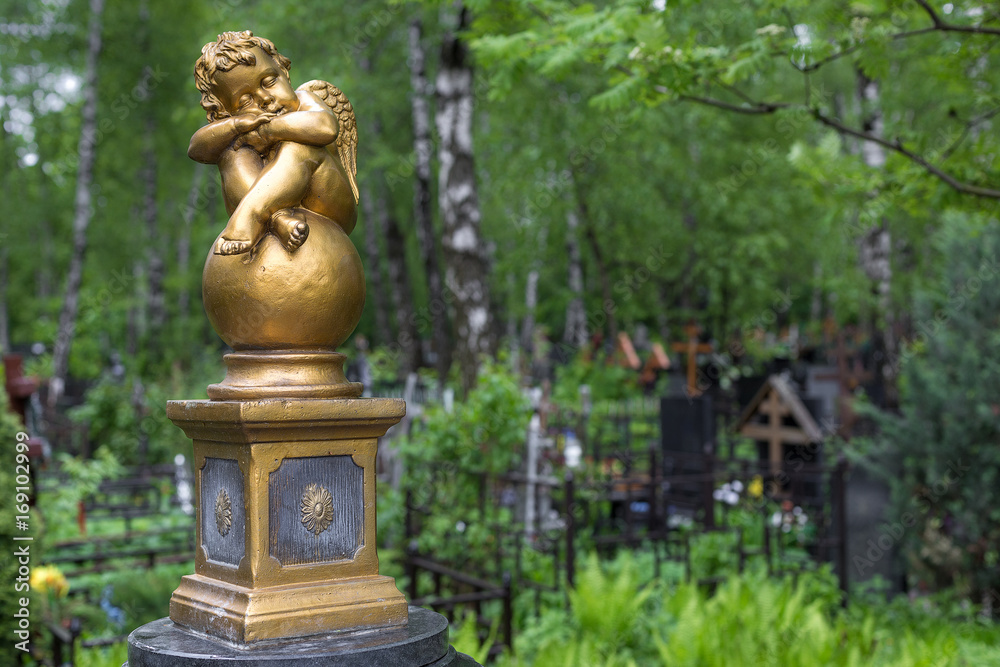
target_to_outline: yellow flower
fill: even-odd
[[[61,571],[55,566],[40,566],[33,570],[29,581],[30,587],[43,594],[51,592],[57,597],[61,598],[67,595],[69,588],[69,584]]]
[[[760,498],[763,494],[763,481],[761,476],[756,475],[749,484],[747,490],[749,495],[754,498]]]

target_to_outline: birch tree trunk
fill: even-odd
[[[70,352],[75,329],[83,267],[87,244],[87,231],[92,215],[91,189],[96,152],[97,128],[97,94],[98,62],[102,44],[102,17],[105,0],[90,0],[91,15],[88,33],[88,44],[86,57],[81,132],[78,150],[79,163],[76,182],[73,227],[73,244],[64,300],[59,319],[59,325],[53,351],[53,374],[49,386],[48,405],[53,410],[64,392]]]
[[[563,340],[566,345],[576,348],[581,348],[586,344],[588,335],[585,309],[583,297],[583,274],[581,256],[578,238],[579,219],[575,210],[571,209],[567,212],[567,229],[566,244],[569,263],[568,272],[568,286],[573,296],[567,306],[565,326]]]
[[[891,362],[897,358],[890,295],[892,278],[891,255],[892,240],[886,217],[881,215],[859,240],[859,255],[861,266],[872,284],[876,305],[871,324],[874,369],[877,385],[885,394],[881,397],[873,397],[885,407],[894,405],[895,364]],[[878,137],[884,136],[884,121],[880,103],[880,89],[877,81],[869,79],[859,71],[857,75],[859,100],[862,113],[863,130]],[[882,169],[887,161],[885,147],[865,140],[860,146],[862,158],[866,165],[875,169]]]
[[[536,315],[538,299],[538,287],[539,273],[538,269],[532,269],[527,276],[525,292],[525,315],[522,323],[521,338],[521,347],[524,351],[526,365],[530,369],[533,364],[535,355],[534,342],[534,335],[536,324]]]
[[[475,178],[472,139],[473,101],[473,72],[467,47],[457,34],[468,26],[468,11],[458,2],[455,6],[455,26],[447,29],[442,41],[440,70],[436,80],[437,113],[436,124],[440,138],[439,153],[439,204],[442,216],[443,235],[442,244],[446,268],[445,283],[452,296],[456,337],[455,353],[459,363],[463,388],[467,391],[474,385],[480,357],[495,352],[495,337],[487,279],[488,265],[480,234],[480,214]]]
[[[418,17],[411,22],[409,30],[409,62],[412,93],[412,107],[415,161],[414,208],[417,225],[416,229],[423,259],[428,288],[429,301],[432,306],[431,330],[432,346],[439,381],[443,387],[451,362],[451,349],[449,343],[447,310],[444,306],[443,286],[432,216],[431,169],[432,148],[429,105],[427,95],[429,88],[425,71],[425,55],[421,41],[422,35],[422,25]]]

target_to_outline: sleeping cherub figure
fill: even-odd
[[[356,223],[358,196],[356,172],[357,131],[352,105],[339,89],[323,81],[311,81],[293,90],[288,77],[290,61],[279,53],[270,41],[246,31],[222,33],[216,42],[205,45],[195,67],[195,79],[209,123],[193,134],[187,155],[196,161],[219,166],[225,202],[230,218],[214,248],[214,254],[231,255],[251,252],[266,234],[274,234],[288,252],[293,252],[307,240],[309,229],[303,209],[329,218],[349,233]]]

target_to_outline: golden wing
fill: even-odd
[[[343,92],[338,88],[327,82],[319,80],[313,80],[299,86],[299,90],[307,90],[318,96],[333,112],[338,117],[339,129],[336,142],[340,159],[347,174],[356,202],[360,199],[356,180],[357,132],[357,125],[352,105]]]

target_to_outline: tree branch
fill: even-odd
[[[971,119],[966,122],[958,138],[946,149],[942,152],[940,161],[945,161],[951,156],[970,134],[972,129],[1000,113],[1000,106]]]
[[[873,142],[887,149],[904,156],[960,193],[995,199],[1000,199],[1000,190],[991,189],[963,182],[927,161],[924,157],[904,147],[899,140],[889,141],[875,135],[852,128],[834,119],[824,115],[817,109],[813,109],[812,114],[821,123],[841,133],[867,141]]]
[[[1000,29],[981,26],[966,26],[949,23],[943,21],[933,8],[929,4],[926,0],[915,0],[915,2],[923,8],[933,22],[935,30],[947,32],[955,32],[975,34],[981,34],[1000,35]]]
[[[733,104],[712,98],[690,95],[680,95],[677,99],[687,101],[691,101],[710,106],[712,106],[734,112],[750,115],[761,115],[770,114],[782,109],[792,107],[787,103],[773,103],[753,102],[751,106],[742,106]]]

